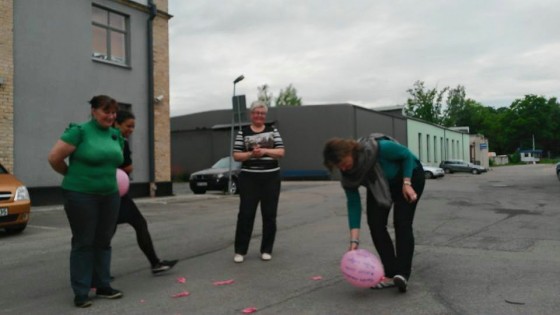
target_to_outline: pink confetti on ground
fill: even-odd
[[[235,282],[234,279],[230,279],[228,280],[220,281],[216,281],[213,283],[215,286],[219,286],[233,284]]]
[[[174,295],[171,296],[174,298],[185,297],[190,295],[191,294],[187,291],[183,291],[183,292],[178,293]]]
[[[184,277],[179,277],[178,279],[177,277],[177,282],[180,283],[186,283],[186,278]]]
[[[256,307],[248,307],[244,309],[243,308],[242,313],[247,314],[253,313],[257,311]]]
[[[311,278],[311,279],[316,281],[321,280],[324,278],[321,276],[314,276],[312,277]]]
[[[138,302],[141,303],[145,303],[145,301],[146,300],[142,299]]]

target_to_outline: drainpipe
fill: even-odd
[[[154,143],[155,139],[154,124],[154,74],[153,45],[153,21],[157,14],[157,8],[153,1],[154,0],[148,0],[149,18],[147,22],[147,39],[148,73],[148,133],[149,155],[148,159],[149,163],[149,189],[150,197],[155,197],[157,187],[155,181],[155,147]]]

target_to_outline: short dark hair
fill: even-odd
[[[93,109],[98,109],[113,108],[118,111],[118,103],[112,98],[106,95],[97,95],[92,98],[89,102],[89,103]]]
[[[116,122],[120,124],[129,119],[135,119],[135,117],[133,113],[127,110],[119,110],[117,113]]]

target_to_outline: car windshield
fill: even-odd
[[[212,167],[213,168],[228,168],[230,167],[228,161],[230,158],[228,157],[224,157],[216,162]],[[234,161],[232,167],[233,168],[235,168],[239,163]]]

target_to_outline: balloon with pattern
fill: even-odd
[[[379,258],[372,253],[364,249],[359,249],[346,252],[342,258],[340,267],[344,277],[349,283],[357,287],[364,288],[372,287],[378,284],[384,276],[384,268]]]

